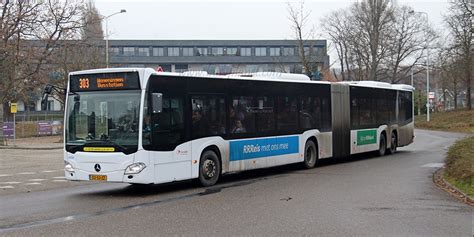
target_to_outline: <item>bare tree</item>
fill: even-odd
[[[91,1],[86,4],[86,8],[83,14],[82,19],[83,25],[81,33],[81,36],[82,40],[91,40],[95,41],[100,40],[100,41],[104,39],[104,33],[102,29],[102,17],[95,6]]]
[[[307,39],[311,37],[313,33],[312,29],[308,29],[308,21],[312,11],[306,11],[304,1],[300,1],[297,5],[293,5],[289,2],[287,3],[288,17],[291,23],[291,27],[295,35],[295,38],[297,42],[297,50],[299,55],[303,70],[303,72],[308,73],[312,71],[312,67],[309,52],[305,52],[305,47]]]
[[[56,72],[57,77],[49,81],[49,83],[58,87],[65,88],[66,86],[69,73],[73,71],[105,67],[104,58],[103,32],[101,26],[102,19],[98,11],[93,4],[89,2],[86,6],[81,19],[82,27],[80,33],[80,39],[74,38],[65,39],[58,43],[59,46],[54,57],[50,58],[54,68],[51,69]],[[64,104],[65,97],[57,94],[53,94],[53,97],[63,104]]]
[[[473,35],[473,20],[474,18],[472,6],[469,0],[453,0],[450,4],[449,14],[445,16],[445,21],[450,32],[451,42],[449,48],[459,60],[457,62],[461,66],[462,76],[466,90],[467,108],[472,110],[472,79],[474,67],[473,52],[470,51],[474,48]]]
[[[383,60],[383,64],[386,68],[387,72],[385,76],[389,82],[396,83],[408,77],[408,76],[415,65],[419,63],[423,56],[423,51],[428,49],[429,42],[433,42],[437,37],[436,32],[427,24],[425,20],[419,18],[419,16],[411,13],[412,9],[406,6],[403,6],[394,10],[394,24],[389,36],[386,40],[388,44],[387,49],[387,55]],[[384,80],[384,75],[382,75],[380,79]]]
[[[0,103],[4,108],[4,112],[9,112],[8,107],[8,102],[23,99],[27,101],[31,94],[37,88],[41,88],[48,76],[47,68],[52,55],[54,55],[60,40],[78,35],[78,31],[81,27],[80,17],[82,12],[83,6],[82,2],[73,0],[55,1],[57,0],[37,1],[11,1],[8,0],[0,2],[1,15],[0,18],[0,73],[2,77],[0,81]]]
[[[386,81],[395,83],[407,78],[414,66],[420,61],[427,46],[425,40],[429,42],[437,37],[433,29],[425,24],[423,19],[409,13],[411,9],[405,6],[392,5],[389,0],[364,0],[345,9],[335,11],[322,19],[321,23],[322,27],[334,44],[338,54],[339,63],[341,67],[341,76],[343,80],[369,80]]]
[[[438,55],[435,59],[435,69],[440,71],[440,83],[442,88],[443,94],[443,98],[446,108],[448,97],[452,98],[454,102],[454,108],[457,109],[458,107],[458,97],[461,86],[462,79],[463,75],[462,70],[462,64],[459,63],[457,59],[448,48],[446,48],[439,51]]]
[[[385,56],[387,49],[386,39],[390,36],[390,30],[393,26],[394,19],[393,14],[393,8],[389,0],[366,0],[359,3],[355,3],[351,8],[352,18],[354,24],[354,28],[351,35],[353,40],[354,48],[357,52],[360,58],[365,65],[366,73],[367,80],[377,80],[377,71],[381,62]]]
[[[350,68],[349,60],[348,56],[350,48],[348,40],[348,33],[350,30],[350,24],[347,10],[342,9],[334,12],[325,17],[321,21],[321,25],[323,29],[329,36],[333,43],[337,53],[340,66],[341,66],[341,80],[344,81],[348,80],[352,80]],[[334,78],[335,76],[337,80],[337,75],[335,73]]]

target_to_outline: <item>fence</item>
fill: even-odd
[[[19,121],[33,121],[37,122],[42,121],[63,121],[64,113],[64,111],[18,111],[15,116],[15,120],[18,122]],[[8,118],[4,118],[6,122],[12,122],[14,117],[10,116]]]
[[[40,121],[36,122],[32,121],[20,121],[15,123],[16,138],[22,138],[40,136],[61,135],[63,132],[63,121]],[[9,139],[13,139],[13,122],[6,122],[2,123],[3,137]]]

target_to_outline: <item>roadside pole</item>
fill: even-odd
[[[17,103],[11,103],[10,108],[11,112],[13,115],[13,142],[15,145],[16,139],[16,119],[17,107]]]

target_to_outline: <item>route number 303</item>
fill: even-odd
[[[88,89],[89,87],[89,79],[87,78],[80,78],[79,81],[79,88],[82,89]]]

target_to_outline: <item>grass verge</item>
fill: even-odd
[[[415,116],[415,127],[425,129],[438,130],[454,132],[458,132],[469,133],[474,134],[474,110],[456,110],[454,111],[444,112],[440,112],[431,114],[430,122],[426,122],[426,115]]]
[[[454,145],[450,147],[446,161],[446,168],[444,174],[445,180],[471,197],[474,197],[474,182],[473,184],[474,176],[474,136],[473,136],[457,141]]]

